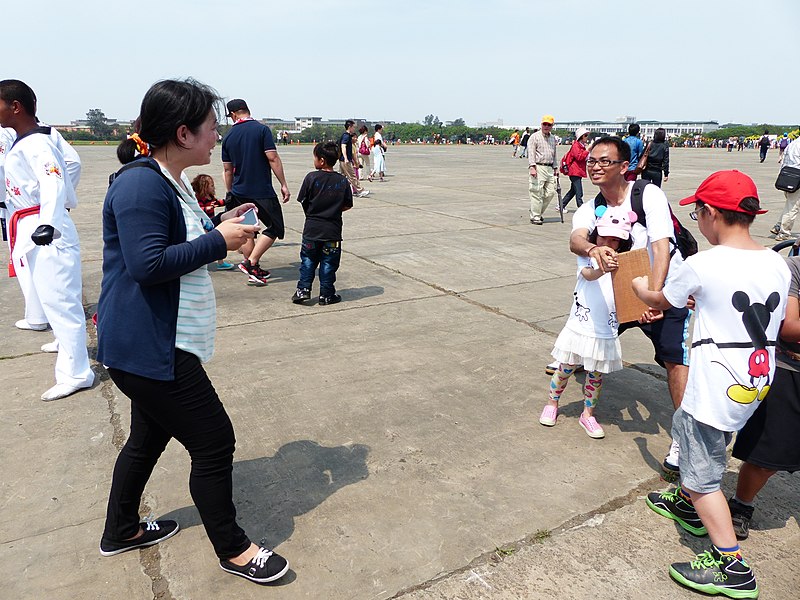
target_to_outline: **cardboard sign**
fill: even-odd
[[[612,281],[618,322],[623,323],[637,320],[649,308],[634,294],[631,283],[635,277],[646,276],[651,277],[651,268],[649,256],[646,247],[636,250],[620,253],[617,258],[619,266],[617,270],[612,272]]]

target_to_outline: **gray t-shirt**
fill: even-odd
[[[779,337],[776,349],[776,364],[782,368],[798,372],[800,372],[800,343],[794,342],[787,342]],[[789,291],[789,297],[800,298],[800,257],[788,257],[786,261],[790,271],[791,277]]]

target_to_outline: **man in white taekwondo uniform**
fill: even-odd
[[[94,376],[89,364],[86,342],[86,326],[82,303],[79,241],[76,228],[67,211],[77,203],[74,189],[63,157],[52,140],[50,128],[39,126],[35,118],[36,100],[32,90],[25,83],[15,80],[0,81],[0,125],[16,130],[17,139],[6,155],[5,178],[12,265],[26,294],[26,319],[32,323],[42,323],[42,316],[27,314],[27,310],[40,308],[46,323],[50,323],[58,344],[58,354],[55,370],[57,384],[42,395],[42,400],[53,400],[64,397],[93,384]]]
[[[50,128],[50,137],[56,147],[61,153],[66,164],[66,171],[74,189],[77,189],[81,174],[81,161],[78,154],[56,129]],[[49,327],[38,299],[33,297],[30,307],[26,293],[30,286],[24,284],[18,277],[26,303],[25,313],[30,318],[23,318],[15,323],[16,327],[23,330],[44,331]],[[13,129],[0,126],[0,189],[0,200],[6,197],[4,168],[5,158],[16,138],[16,133]],[[10,242],[7,229],[9,221],[9,214],[3,201],[0,205],[0,218],[4,219],[3,226],[3,239],[9,243],[9,253],[10,251]],[[58,340],[42,345],[42,351],[49,352],[58,352]],[[42,127],[48,126],[41,122],[37,124]],[[74,206],[67,206],[67,208],[74,208]],[[26,274],[22,273],[23,280]]]

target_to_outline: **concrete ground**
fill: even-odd
[[[549,388],[543,369],[570,305],[576,266],[566,246],[569,228],[551,207],[544,227],[529,225],[525,160],[511,158],[508,147],[390,147],[387,181],[367,184],[373,193],[345,215],[344,254],[337,284],[344,301],[336,306],[296,306],[289,301],[296,283],[303,215],[296,201],[285,206],[287,234],[261,261],[274,275],[267,287],[248,287],[239,271],[213,273],[218,305],[217,352],[207,368],[236,427],[235,496],[241,523],[255,541],[263,540],[289,559],[292,569],[282,581],[265,589],[220,571],[187,489],[189,459],[179,443],[170,443],[146,490],[141,514],[177,518],[183,531],[162,545],[105,559],[98,552],[112,467],[128,432],[129,404],[96,363],[97,386],[58,402],[42,403],[38,396],[53,383],[54,356],[38,351],[52,334],[18,331],[12,324],[23,315],[21,295],[15,280],[1,279],[2,377],[0,558],[7,576],[0,597],[13,599],[400,598],[560,598],[695,598],[668,578],[668,563],[688,559],[707,545],[649,510],[641,498],[648,491],[665,487],[658,470],[668,446],[671,408],[663,371],[652,363],[652,349],[638,331],[625,333],[622,344],[628,368],[607,378],[597,415],[607,434],[605,440],[590,440],[579,426],[580,385],[569,384],[558,425],[550,430],[536,422]],[[797,598],[800,572],[786,551],[800,546],[800,480],[784,474],[772,478],[762,493],[744,553],[756,568],[763,598]],[[776,155],[759,165],[757,151],[672,150],[673,175],[664,187],[679,217],[701,237],[679,201],[713,170],[737,167],[755,178],[769,214],[756,220],[753,233],[767,246],[784,197],[773,188]],[[72,213],[81,233],[85,305],[91,315],[101,285],[101,208],[108,174],[118,168],[112,146],[79,147],[84,162],[79,208]],[[311,148],[280,148],[293,195],[311,166]],[[191,172],[210,172],[223,187],[218,151],[211,166]],[[737,465],[732,460],[724,489],[733,490]],[[587,197],[597,192],[587,181]]]

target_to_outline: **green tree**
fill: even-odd
[[[106,121],[106,117],[101,109],[97,108],[93,109],[90,109],[86,114],[87,119],[90,130],[94,136],[102,139],[111,136],[113,129]]]
[[[440,117],[430,114],[424,117],[423,123],[425,126],[440,127],[442,123],[439,118]]]

